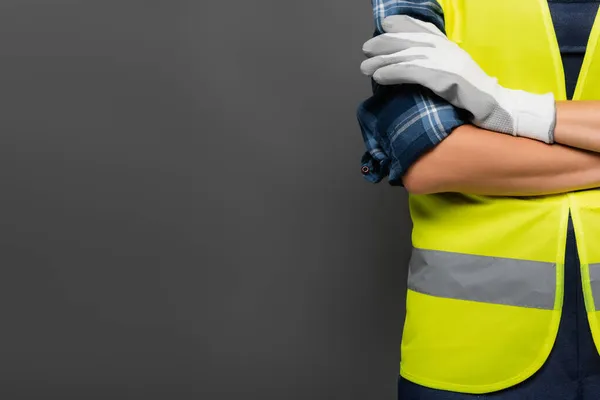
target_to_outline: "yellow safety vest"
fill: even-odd
[[[400,374],[407,379],[427,387],[467,393],[485,393],[508,388],[532,376],[546,361],[556,338],[562,309],[564,265],[568,216],[572,214],[581,264],[582,283],[589,323],[596,346],[600,350],[600,291],[600,190],[588,190],[559,195],[532,197],[492,197],[462,194],[410,195],[410,208],[414,226],[412,239],[414,248],[409,269],[406,319],[401,350]],[[444,11],[448,37],[467,51],[489,75],[497,77],[502,86],[538,93],[553,92],[558,100],[566,100],[564,70],[547,0],[439,0]],[[600,17],[596,17],[573,100],[600,99]]]

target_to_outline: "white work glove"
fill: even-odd
[[[472,114],[472,123],[485,129],[533,139],[548,143],[553,143],[556,117],[556,104],[552,93],[538,94],[504,88],[498,84],[497,79],[489,76],[482,70],[469,54],[447,38],[435,25],[406,16],[392,16],[384,19],[382,26],[387,33],[374,37],[364,44],[363,51],[369,58],[362,63],[361,70],[365,75],[372,76],[375,81],[382,85],[405,84],[416,84],[426,87],[456,107],[466,110]]]

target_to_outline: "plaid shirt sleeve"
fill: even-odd
[[[421,156],[436,146],[456,128],[467,123],[465,112],[454,107],[428,89],[417,85],[382,86],[373,82],[373,96],[359,105],[357,115],[366,150],[362,158],[362,174],[369,182],[378,183],[387,176],[390,184],[394,186],[402,186],[402,177],[410,166]],[[384,32],[380,24],[384,18],[391,15],[407,15],[432,23],[445,32],[443,12],[436,0],[371,0],[376,29],[375,36]]]

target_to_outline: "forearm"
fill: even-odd
[[[471,125],[467,125],[458,128],[446,139],[430,152],[419,159],[404,176],[404,184],[409,192],[420,194],[451,192],[499,196],[530,196],[563,193],[575,190],[594,188],[600,186],[600,154],[589,152],[560,145],[549,145],[536,141],[483,130]]]
[[[600,101],[561,101],[557,103],[557,120],[554,135],[555,142],[573,147],[598,152],[600,152]]]

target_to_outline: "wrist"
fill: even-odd
[[[549,144],[554,143],[554,132],[556,125],[556,102],[552,93],[542,94],[535,94],[519,90],[509,90],[509,96],[506,96],[510,102],[510,107],[511,113],[514,119],[514,128],[513,135],[533,139]]]

